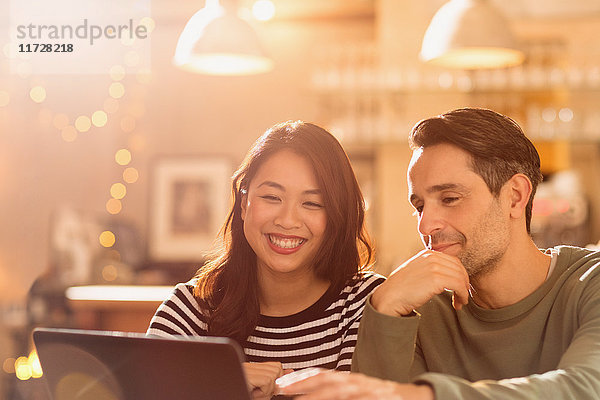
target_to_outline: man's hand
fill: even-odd
[[[458,258],[434,250],[423,250],[407,261],[395,270],[384,283],[375,290],[371,298],[371,304],[379,312],[394,316],[408,315],[415,309],[426,303],[434,296],[441,293],[445,290],[453,290],[453,305],[457,310],[468,303],[469,289],[469,278],[466,270]]]
[[[269,400],[273,396],[276,386],[274,381],[286,373],[292,372],[282,368],[282,364],[278,362],[271,362],[251,363],[245,362],[243,365],[250,391],[251,391],[253,400]]]
[[[349,373],[321,370],[320,372],[307,378],[290,384],[286,383],[279,384],[279,394],[292,395],[303,392],[303,396],[293,397],[297,400],[396,400],[434,400],[433,390],[427,385],[400,384],[390,381],[381,380],[356,373]]]

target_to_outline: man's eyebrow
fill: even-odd
[[[284,186],[276,182],[272,181],[265,181],[260,184],[256,187],[259,188],[263,186],[266,186],[280,190],[284,192],[286,191]],[[303,194],[314,194],[319,195],[322,193],[320,189],[311,189],[303,191]]]
[[[467,187],[464,185],[456,183],[444,183],[446,184],[441,184],[432,186],[426,189],[428,193],[433,193],[442,191],[447,190],[456,190],[460,191],[467,192],[469,191]]]

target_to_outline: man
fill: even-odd
[[[538,153],[514,120],[489,110],[465,108],[419,122],[410,134],[410,142],[413,153],[408,172],[409,199],[418,216],[418,229],[426,248],[404,263],[373,293],[363,315],[352,370],[363,374],[322,373],[282,388],[283,393],[309,393],[304,399],[578,399],[600,399],[600,253],[575,247],[561,246],[543,251],[536,247],[529,234],[533,197],[541,177]]]

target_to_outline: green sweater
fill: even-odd
[[[540,288],[516,304],[500,309],[483,309],[471,302],[459,312],[452,308],[450,294],[440,294],[418,309],[416,316],[394,317],[378,313],[368,302],[361,321],[357,346],[353,358],[352,370],[376,377],[402,382],[429,383],[434,389],[437,400],[506,399],[577,400],[600,399],[600,252],[573,247],[561,246],[553,250],[559,252],[554,271]]]

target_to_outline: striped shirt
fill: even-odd
[[[244,351],[248,362],[280,361],[285,369],[298,369],[313,367],[350,371],[352,355],[356,343],[359,323],[367,296],[385,280],[383,276],[370,272],[364,272],[359,275],[357,279],[338,293],[328,291],[310,307],[298,313],[289,316],[275,317],[260,315],[257,326],[244,345]],[[185,283],[181,283],[176,286],[170,297],[161,304],[151,321],[146,334],[167,337],[179,335],[188,336],[202,336],[207,334],[207,326],[206,319],[193,295],[195,279]]]

